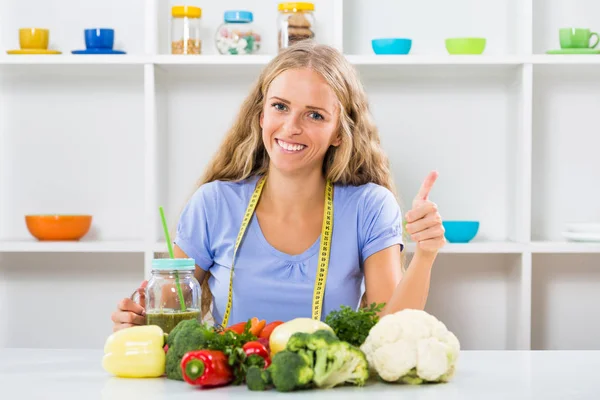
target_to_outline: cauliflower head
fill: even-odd
[[[439,382],[448,382],[454,375],[460,349],[460,344],[456,336],[439,320],[431,314],[420,310],[408,309],[382,317],[372,329],[360,349],[365,353],[371,371],[377,373],[382,380],[389,382],[401,382],[411,384],[415,384]]]

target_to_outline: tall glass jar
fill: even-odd
[[[218,27],[215,37],[215,44],[220,54],[234,55],[251,54],[258,52],[261,44],[261,37],[253,23],[253,12],[237,10],[233,10],[224,12],[224,22]]]
[[[201,291],[199,281],[194,277],[195,265],[194,259],[175,259],[167,258],[163,259],[154,259],[152,263],[152,272],[146,288],[146,325],[159,325],[165,333],[169,333],[178,323],[184,320],[195,319],[200,320],[200,298]]]
[[[314,30],[315,21],[314,14],[314,4],[305,2],[285,2],[278,5],[279,14],[277,23],[278,27],[278,50],[286,48],[299,41],[307,39],[311,39],[315,37]]]
[[[173,6],[171,12],[172,16],[171,21],[171,54],[201,54],[201,30],[200,21],[202,13],[201,8],[192,6]]]

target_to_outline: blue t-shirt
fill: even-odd
[[[364,261],[372,254],[396,244],[403,248],[401,210],[393,194],[385,187],[370,183],[358,186],[334,185],[334,208],[331,250],[321,319],[344,304],[356,309],[364,292]],[[288,255],[271,246],[264,236],[254,213],[238,251],[234,268],[232,308],[228,325],[247,320],[255,316],[268,321],[281,320],[285,321],[300,317],[312,317],[312,301],[320,244],[320,236],[309,249],[298,255]],[[255,188],[258,176],[239,182],[214,181],[203,185],[196,191],[184,209],[178,225],[175,243],[201,268],[212,273],[209,285],[214,298],[212,313],[216,323],[221,323],[227,301],[231,266],[235,242],[249,201]]]

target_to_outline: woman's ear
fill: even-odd
[[[259,118],[259,123],[262,130],[263,126],[264,113],[261,111]]]
[[[332,143],[332,146],[337,147],[341,144],[342,141],[341,134],[338,133],[334,139]]]

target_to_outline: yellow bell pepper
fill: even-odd
[[[136,326],[118,331],[110,335],[106,341],[104,348],[104,353],[102,364],[105,371],[116,376],[124,378],[149,378],[162,376],[165,372],[166,357],[164,349],[165,339],[163,330],[159,327],[155,325],[148,325],[144,326]]]

